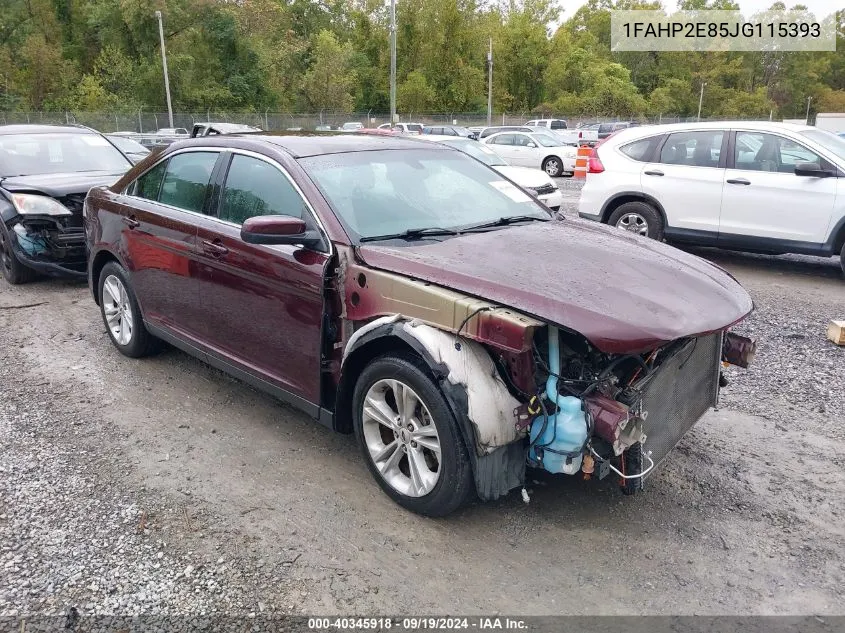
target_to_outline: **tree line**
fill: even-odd
[[[388,112],[389,108],[389,10],[384,0],[5,0],[0,19],[0,111],[164,111],[165,101],[156,9],[163,11],[173,108],[178,111]],[[705,82],[703,113],[708,116],[802,118],[808,97],[814,111],[845,111],[845,47],[840,33],[837,52],[619,52],[610,51],[610,9],[675,9],[658,1],[592,0],[569,16],[557,0],[399,0],[397,7],[397,100],[400,113],[470,113],[487,111],[487,43],[492,39],[494,63],[493,97],[494,111],[593,117],[694,116],[698,110],[699,88]],[[680,0],[678,9],[738,9],[732,0]],[[845,11],[836,13],[841,34]],[[781,1],[772,8],[786,9]]]

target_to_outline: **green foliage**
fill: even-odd
[[[165,100],[156,10],[163,10],[173,108],[179,111],[387,111],[389,104],[389,15],[383,0],[166,0],[4,0],[0,27],[0,110],[33,109],[101,110],[117,113],[164,110]],[[726,53],[610,52],[610,9],[735,8],[734,0],[590,0],[561,23],[559,0],[417,0],[397,3],[398,67],[398,106],[401,113],[486,111],[487,49],[492,41],[494,110],[502,111],[588,117],[696,116],[700,88],[705,82],[702,116],[745,117],[803,117],[809,97],[813,111],[845,109],[845,12],[838,13],[838,51],[826,53]]]

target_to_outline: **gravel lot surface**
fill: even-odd
[[[730,270],[752,292],[758,311],[738,329],[761,340],[757,362],[748,372],[730,369],[722,406],[693,429],[637,498],[622,497],[612,484],[546,477],[533,484],[531,504],[523,504],[517,493],[495,503],[473,505],[447,519],[429,521],[392,505],[372,481],[351,438],[331,434],[301,414],[173,349],[141,361],[126,360],[113,349],[85,286],[48,280],[17,288],[0,284],[0,615],[64,613],[73,606],[82,614],[393,614],[412,613],[475,614],[844,614],[845,590],[845,351],[824,340],[828,320],[845,317],[845,286],[836,261],[794,257],[765,257],[704,250],[698,252]],[[563,185],[576,200],[578,183],[564,179]]]

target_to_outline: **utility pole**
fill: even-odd
[[[164,79],[165,89],[169,120],[169,124],[171,128],[174,126],[168,72],[166,56],[165,43],[163,31],[162,12],[158,10],[154,12],[158,21],[160,40]]]
[[[701,86],[700,92],[700,96],[698,110],[697,121],[700,122],[701,118],[701,112],[703,100],[703,94],[705,86],[708,85],[704,81]]]
[[[492,126],[492,80],[493,64],[492,41],[492,37],[489,40],[489,48],[487,56],[488,68],[488,93],[487,116],[487,126]]]
[[[810,104],[812,99],[812,95],[807,98],[807,106],[805,118],[805,124],[809,124],[809,118]]]
[[[391,123],[397,122],[396,109],[396,25],[395,0],[390,0],[390,53],[391,57],[390,64],[390,117]]]

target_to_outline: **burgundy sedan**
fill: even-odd
[[[92,189],[84,204],[90,287],[114,346],[127,357],[143,357],[164,341],[294,405],[333,430],[356,435],[369,468],[384,491],[403,507],[432,516],[448,514],[471,498],[494,499],[524,485],[528,467],[592,480],[612,476],[626,494],[637,493],[682,436],[718,400],[722,360],[746,366],[755,351],[753,342],[727,332],[754,307],[738,282],[713,264],[663,244],[598,225],[554,220],[542,203],[489,167],[452,148],[409,139],[362,135],[279,136],[238,135],[181,141],[139,163],[112,187]]]

